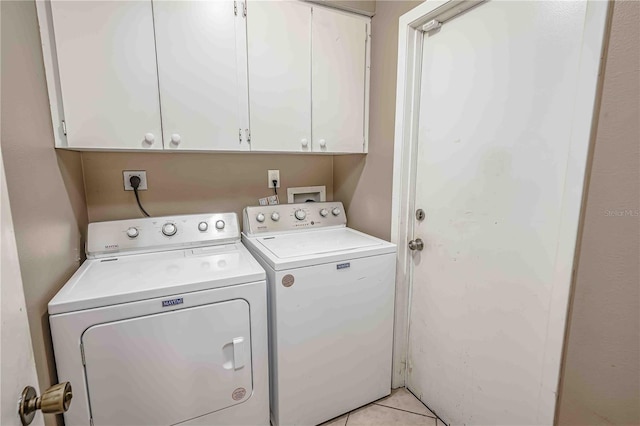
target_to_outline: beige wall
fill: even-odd
[[[333,157],[327,156],[257,154],[145,153],[107,153],[85,152],[82,156],[86,189],[87,207],[90,222],[131,218],[141,216],[132,191],[124,191],[122,170],[146,170],[149,190],[139,192],[142,203],[151,216],[224,211],[235,211],[239,216],[245,206],[258,204],[258,199],[273,194],[273,190],[267,188],[267,169],[280,169],[281,186],[277,194],[286,202],[287,187],[325,185],[327,192],[327,200],[333,200]]]
[[[69,152],[55,152],[54,146],[35,6],[33,1],[1,1],[0,5],[1,25],[1,131],[2,151],[13,218],[26,304],[40,388],[45,389],[56,382],[56,377],[48,324],[47,303],[77,268],[83,255],[82,233],[87,222],[80,154]],[[48,423],[53,424],[54,417],[46,415]]]
[[[349,218],[349,226],[387,240],[390,238],[391,215],[391,202],[394,132],[398,29],[398,17],[417,6],[422,1],[378,1],[376,5],[376,14],[372,20],[371,76],[369,143],[369,153],[365,155],[335,156],[334,161],[334,198],[343,202]]]
[[[373,22],[371,83],[370,150],[368,155],[326,156],[231,154],[76,153],[54,150],[34,2],[1,2],[2,26],[2,147],[40,387],[45,388],[55,380],[45,305],[77,267],[83,251],[82,236],[87,220],[96,221],[140,216],[132,194],[122,190],[122,170],[139,169],[147,170],[150,189],[140,193],[144,205],[153,215],[230,210],[240,212],[243,207],[272,192],[266,188],[266,169],[281,169],[281,195],[290,186],[326,185],[328,198],[345,201],[351,226],[386,239],[390,236],[392,167],[397,57],[397,18],[420,2],[398,1],[378,1]],[[638,119],[638,68],[638,2],[617,2],[605,78],[603,100],[589,191],[579,265],[568,338],[559,413],[559,424],[618,423],[638,423],[639,366],[638,217],[607,217],[606,210],[639,209]]]
[[[582,240],[565,350],[564,370],[558,414],[558,425],[614,424],[619,425],[640,425],[640,216],[640,126],[640,2],[634,1],[615,2],[611,33],[605,71],[601,106],[584,220]]]

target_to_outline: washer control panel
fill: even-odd
[[[134,254],[183,248],[190,248],[223,244],[240,241],[240,232],[237,213],[220,213],[218,214],[204,214],[158,217],[125,220],[93,223],[89,224],[86,252],[88,258],[111,257],[122,254]]]
[[[245,207],[243,214],[243,231],[248,235],[262,234],[269,232],[304,230],[326,227],[346,226],[346,218],[342,202],[315,202],[313,203],[303,203]]]

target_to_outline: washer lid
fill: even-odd
[[[314,231],[310,231],[276,234],[272,234],[268,236],[251,238],[243,235],[244,242],[257,254],[264,258],[270,266],[277,270],[300,267],[352,258],[363,257],[395,252],[397,246],[388,242],[348,228],[335,228]]]
[[[50,302],[48,306],[49,314],[56,314],[142,300],[259,281],[266,279],[265,272],[247,250],[239,243],[228,245],[148,254],[132,255],[103,259],[88,259]]]
[[[381,246],[383,242],[371,237],[354,231],[348,228],[335,229],[312,232],[294,233],[268,236],[258,238],[259,242],[276,256],[281,259],[286,259],[296,257],[314,255],[339,251],[359,249],[368,247]]]

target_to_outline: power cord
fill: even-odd
[[[143,214],[147,217],[151,217],[150,216],[141,204],[139,197],[138,190],[139,184],[140,186],[141,181],[140,177],[136,176],[131,176],[130,179],[130,183],[134,191],[134,194],[138,205]]]
[[[274,179],[272,181],[274,190],[274,194],[277,195],[277,186],[278,180]]]

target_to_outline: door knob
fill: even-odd
[[[418,238],[414,240],[411,240],[408,244],[409,249],[415,251],[415,250],[420,251],[422,251],[424,247],[424,245],[423,241],[419,238]]]
[[[72,388],[70,382],[64,382],[59,384],[52,386],[38,398],[34,388],[30,386],[25,387],[20,397],[18,410],[22,425],[27,426],[33,421],[36,411],[41,409],[43,413],[58,414],[68,411],[72,397]]]

